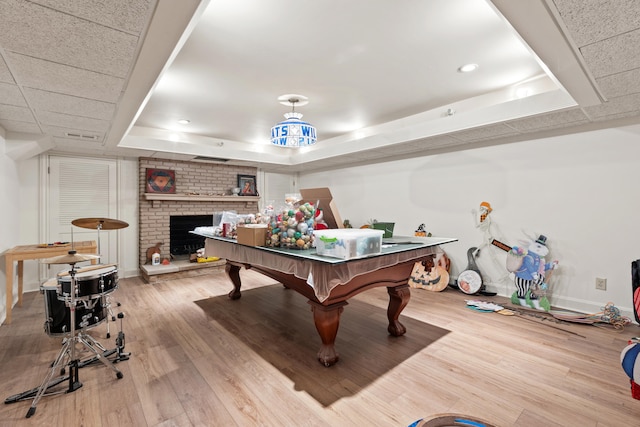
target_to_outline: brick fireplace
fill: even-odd
[[[257,175],[257,169],[253,167],[233,166],[218,164],[148,158],[139,158],[139,262],[142,267],[146,262],[146,250],[161,241],[161,254],[169,256],[170,230],[170,217],[184,215],[211,215],[215,212],[232,210],[242,214],[258,212],[259,197],[233,196],[229,190],[237,186],[237,175]],[[146,173],[147,168],[171,170],[175,172],[175,181],[176,193],[169,195],[157,193],[145,193]]]

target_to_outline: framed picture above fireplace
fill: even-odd
[[[156,193],[175,194],[176,190],[175,185],[175,171],[171,170],[147,168],[146,171],[146,193]]]
[[[245,175],[237,174],[238,186],[240,190],[239,196],[257,196],[256,175]]]

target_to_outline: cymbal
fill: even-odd
[[[80,218],[72,221],[73,225],[83,228],[94,229],[111,230],[124,228],[128,227],[129,224],[126,222],[114,219],[104,218]]]
[[[67,254],[41,260],[43,264],[74,264],[78,262],[88,261],[90,260],[99,259],[100,257],[99,255],[87,254],[79,254],[72,250]]]

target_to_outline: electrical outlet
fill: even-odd
[[[606,290],[606,286],[607,282],[606,278],[596,278],[595,286],[597,290]]]

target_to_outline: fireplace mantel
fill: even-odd
[[[198,195],[182,194],[148,193],[144,193],[145,200],[156,201],[175,201],[212,202],[210,201],[219,202],[256,202],[260,200],[260,196],[234,196],[236,195],[224,196]]]

